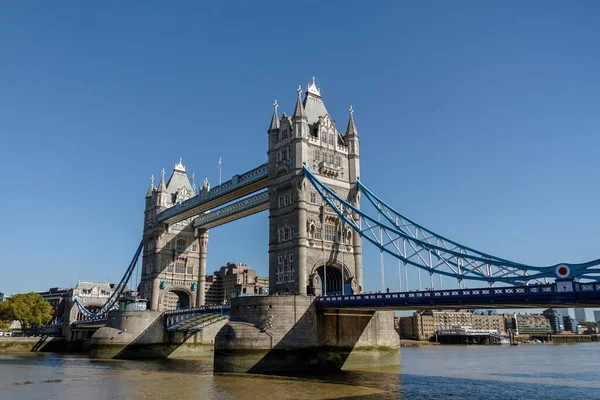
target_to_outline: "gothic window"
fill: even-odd
[[[277,162],[281,162],[282,160],[282,154],[280,150],[278,153],[277,151]]]
[[[168,263],[167,267],[166,269],[168,273],[172,273],[174,272],[173,263]]]
[[[335,225],[331,224],[325,224],[325,241],[335,242],[337,234],[335,227]]]
[[[192,250],[193,252],[197,252],[198,250],[197,244],[195,242],[192,246]]]
[[[193,265],[188,265],[186,269],[187,270],[187,274],[189,275],[193,275]]]
[[[315,204],[316,204],[317,200],[316,202],[316,194],[315,192],[311,192],[310,195],[310,203]]]
[[[316,227],[314,230],[313,234],[313,238],[316,240],[321,240],[322,236],[321,228],[320,227]]]
[[[177,259],[175,265],[175,273],[182,274],[186,273],[185,272],[185,260],[183,259]]]
[[[317,162],[321,160],[321,154],[320,150],[316,149],[314,151],[314,158],[316,162],[317,160]]]
[[[186,246],[186,240],[184,239],[178,239],[176,243],[176,249],[178,252],[182,252],[185,250]]]
[[[171,242],[169,241],[165,243],[164,249],[169,250],[171,249]]]
[[[330,133],[328,136],[329,138],[329,144],[332,145],[334,144],[334,135]]]
[[[145,274],[148,274],[152,272],[153,267],[152,263],[149,263],[146,265]]]
[[[283,196],[278,196],[278,207],[280,208],[284,206],[284,200]]]

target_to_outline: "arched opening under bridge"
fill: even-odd
[[[317,268],[315,278],[313,279],[314,293],[316,295],[341,295],[342,293],[347,294],[352,294],[352,277],[347,267],[344,267],[343,274],[341,265],[333,265],[327,264],[326,267],[322,265]]]
[[[160,305],[160,310],[163,311],[173,310],[190,307],[191,301],[190,294],[184,291],[180,290],[170,290],[162,294]]]

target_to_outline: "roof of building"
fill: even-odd
[[[175,166],[173,172],[166,185],[166,190],[169,195],[172,195],[178,192],[179,189],[185,188],[189,194],[193,195],[193,190],[190,182],[187,176],[185,167],[182,163],[181,157],[179,161]]]
[[[320,93],[320,89],[316,87],[314,76],[312,82],[312,83],[308,85],[306,96],[303,103],[305,113],[308,120],[309,126],[319,121],[319,117],[323,117],[329,114],[324,104]]]
[[[107,282],[87,281],[79,281],[75,288],[76,289],[90,289],[90,290],[96,287],[102,289],[111,290],[111,284]]]

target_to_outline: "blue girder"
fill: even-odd
[[[358,188],[369,201],[387,221],[382,222],[370,216],[338,195],[319,180],[308,168],[304,166],[305,175],[323,199],[339,217],[355,231],[382,251],[400,260],[404,263],[421,269],[431,273],[451,277],[460,280],[471,280],[484,281],[489,283],[500,282],[511,284],[519,284],[533,280],[539,280],[545,278],[595,278],[600,275],[600,259],[584,263],[562,263],[550,266],[533,266],[511,261],[473,249],[446,238],[414,222],[396,211],[380,199],[359,181]]]
[[[121,280],[109,298],[101,307],[97,312],[91,312],[82,304],[78,298],[75,298],[75,302],[82,314],[88,318],[93,319],[105,316],[110,311],[118,308],[117,301],[123,293],[127,283],[131,277],[143,248],[143,241],[141,241],[134,256]]]

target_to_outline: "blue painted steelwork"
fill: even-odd
[[[472,308],[483,307],[487,308],[550,307],[558,305],[567,307],[578,306],[600,306],[600,283],[582,283],[569,280],[543,285],[504,287],[494,288],[490,287],[469,289],[457,289],[387,293],[370,293],[340,296],[342,295],[321,296],[317,298],[316,305],[320,308],[345,308],[402,309],[433,308],[437,309],[446,308],[454,309],[458,307]]]
[[[234,203],[210,212],[202,214],[194,220],[194,228],[200,228],[205,227],[210,228],[220,221],[228,221],[228,218],[234,217],[237,215],[256,208],[260,208],[260,211],[268,209],[269,199],[268,191],[264,191],[260,193]]]
[[[80,302],[78,298],[75,298],[75,303],[83,315],[88,318],[93,319],[105,316],[109,311],[118,308],[117,301],[121,296],[133,272],[138,261],[143,248],[143,241],[141,241],[134,256],[121,280],[109,298],[101,307],[97,312],[91,312]]]
[[[180,215],[210,201],[218,198],[268,177],[268,164],[266,163],[241,175],[235,175],[229,180],[207,191],[201,190],[200,194],[197,195],[163,211],[157,217],[157,221],[162,222]]]
[[[195,332],[200,330],[204,327],[222,320],[229,318],[230,306],[205,306],[201,307],[197,307],[168,311],[164,312],[165,322],[165,327],[167,331],[176,332]]]
[[[397,212],[378,198],[360,182],[359,189],[386,219],[387,223],[378,221],[343,199],[319,180],[305,165],[304,174],[333,211],[355,231],[382,251],[400,260],[406,265],[410,265],[429,272],[431,276],[435,274],[456,278],[460,282],[465,279],[483,281],[490,283],[500,282],[517,285],[544,278],[564,279],[569,278],[587,278],[594,279],[600,275],[600,259],[581,264],[565,263],[542,267],[517,263],[463,246],[417,224]]]

